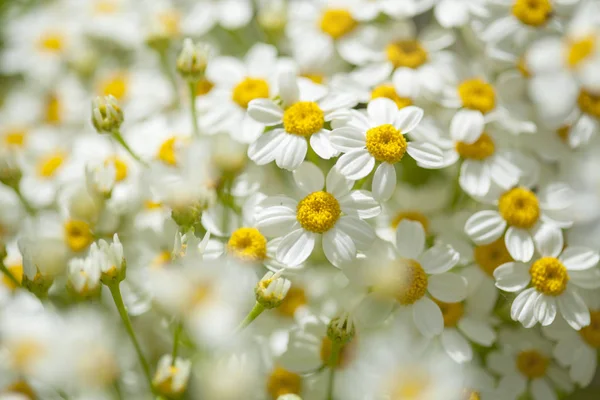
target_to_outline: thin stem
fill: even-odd
[[[172,356],[172,364],[174,367],[176,358],[177,358],[180,340],[179,339],[182,331],[183,325],[180,321],[176,325],[174,333],[173,345]]]
[[[337,365],[339,354],[341,349],[341,345],[335,341],[332,341],[332,346],[330,358],[329,363],[329,370],[330,368],[328,380],[327,400],[333,400],[334,385],[335,371],[335,366]]]
[[[17,185],[13,186],[11,186],[23,206],[27,212],[27,213],[31,215],[35,215],[37,211],[28,201],[23,195],[19,188],[17,183]]]
[[[16,286],[16,287],[20,287],[22,285],[21,284],[17,279],[8,269],[4,264],[3,262],[0,262],[0,271],[6,275]]]
[[[118,130],[116,130],[112,132],[112,137],[130,154],[134,159],[142,164],[147,167],[148,166],[146,162],[141,159],[130,147],[126,142]]]
[[[171,65],[168,59],[168,54],[167,49],[159,51],[159,58],[161,66],[170,83],[171,84],[176,103],[179,104],[178,86],[176,76],[174,71],[171,67]]]
[[[113,384],[114,389],[116,397],[118,400],[122,400],[123,398],[121,387],[118,380],[115,380],[115,381]]]
[[[236,330],[236,332],[240,332],[253,322],[265,309],[260,303],[256,302],[255,305],[245,318],[240,324]]]
[[[188,84],[190,97],[190,101],[191,113],[193,132],[196,137],[200,135],[198,124],[196,108],[196,86],[195,82],[189,82]]]
[[[125,328],[134,346],[136,351],[145,376],[148,382],[151,392],[154,392],[149,365],[145,358],[132,326],[124,304],[120,290],[119,283],[107,285],[110,291]]]
[[[456,210],[462,199],[463,195],[463,191],[460,185],[459,179],[460,173],[460,168],[458,174],[458,175],[456,179],[455,179],[453,195],[451,199],[449,207],[451,211],[452,211]]]

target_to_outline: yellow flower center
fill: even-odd
[[[327,335],[321,340],[320,354],[320,358],[324,365],[336,368],[343,368],[348,365],[355,355],[356,349],[357,338],[355,337],[348,343],[342,346],[338,357],[336,365],[331,365],[331,357],[333,344],[331,340]]]
[[[4,133],[4,142],[7,147],[23,147],[27,135],[27,131],[23,129],[10,129]]]
[[[564,125],[562,126],[556,130],[556,134],[557,134],[561,141],[566,143],[568,140],[571,128],[571,126],[569,125]]]
[[[111,156],[105,160],[105,166],[113,164],[115,168],[115,181],[120,182],[127,178],[128,173],[128,169],[127,165],[125,161],[116,156]]]
[[[283,124],[286,132],[288,133],[306,137],[318,132],[323,128],[325,120],[324,119],[324,113],[316,102],[297,102],[285,110],[283,118]]]
[[[158,372],[153,380],[153,384],[156,390],[161,394],[165,396],[170,398],[174,397],[178,397],[182,394],[186,387],[186,385],[178,386],[173,386],[173,380],[176,375],[180,372],[178,367],[172,365],[168,367],[168,373],[167,377],[161,378],[163,380],[158,381]]]
[[[500,237],[500,238],[491,243],[474,247],[474,260],[480,267],[480,268],[490,276],[493,276],[493,273],[498,266],[513,260],[506,248],[504,237]]]
[[[94,13],[97,14],[111,14],[115,13],[118,9],[118,5],[115,1],[109,0],[99,0],[95,2],[94,7]]]
[[[590,311],[591,320],[589,325],[581,329],[579,333],[585,342],[589,345],[594,348],[600,348],[600,310],[595,311]]]
[[[335,225],[341,214],[341,210],[338,200],[332,195],[324,191],[318,191],[308,195],[297,204],[297,219],[300,224],[305,230],[316,233],[323,233],[328,231]]]
[[[23,380],[19,380],[6,387],[4,393],[19,394],[23,396],[28,400],[35,400],[38,398],[34,391],[31,387],[27,382]]]
[[[205,78],[202,78],[197,82],[196,87],[196,95],[198,96],[202,96],[207,94],[211,91],[214,86],[212,82]]]
[[[468,400],[481,400],[481,397],[479,393],[475,391],[471,391],[473,392],[470,392]]]
[[[176,166],[177,164],[176,150],[175,146],[178,139],[177,137],[173,136],[164,141],[160,146],[156,158],[166,164],[170,166]]]
[[[403,157],[407,149],[407,142],[402,133],[391,124],[386,124],[369,129],[366,134],[366,147],[369,152],[377,161],[391,163],[391,164],[399,162]]]
[[[392,63],[395,68],[404,67],[413,68],[417,68],[425,63],[428,58],[427,52],[418,40],[400,40],[389,44],[386,48],[387,59]]]
[[[301,376],[285,369],[281,367],[276,367],[268,377],[267,384],[267,391],[273,400],[275,400],[280,396],[287,394],[294,394],[299,395],[301,390],[302,382]]]
[[[12,357],[13,366],[17,371],[28,372],[31,363],[35,361],[35,359],[43,355],[46,350],[42,344],[33,339],[23,339],[18,341],[15,343],[8,343],[7,349],[8,347]]]
[[[153,210],[160,209],[162,208],[162,204],[160,202],[156,202],[151,200],[145,200],[144,203],[144,208],[147,210]]]
[[[425,398],[425,394],[431,383],[430,375],[419,369],[404,370],[396,373],[402,378],[399,379],[395,378],[391,385],[389,396],[389,400],[419,400]]]
[[[371,94],[371,99],[380,98],[387,98],[395,102],[395,103],[399,109],[409,106],[413,104],[412,99],[398,96],[395,89],[392,85],[384,84],[374,88]]]
[[[232,97],[233,101],[243,108],[247,108],[250,101],[260,98],[269,98],[269,85],[264,79],[247,77],[236,86],[233,90]]]
[[[582,89],[578,97],[578,104],[580,108],[583,112],[592,116],[596,118],[600,118],[600,95],[593,94]]]
[[[302,77],[309,79],[313,82],[317,84],[321,84],[323,83],[325,78],[323,74],[315,73],[304,73],[306,74],[301,74]]]
[[[65,39],[63,34],[57,31],[48,31],[41,36],[38,41],[38,47],[42,50],[51,53],[58,53],[62,52],[65,46]]]
[[[402,270],[400,280],[398,287],[398,291],[395,296],[396,300],[402,305],[408,305],[413,304],[425,295],[428,285],[428,277],[421,265],[416,260],[410,259],[401,259],[400,261]]]
[[[492,85],[479,78],[474,78],[462,82],[458,88],[458,93],[463,107],[474,110],[478,110],[484,114],[489,112],[495,108],[495,91]]]
[[[102,95],[106,96],[110,95],[114,96],[118,100],[123,100],[127,94],[128,88],[128,76],[124,73],[120,72],[111,75],[100,82],[98,88],[98,92]]]
[[[180,33],[180,24],[181,16],[179,12],[175,10],[167,10],[158,14],[157,18],[163,30],[167,35],[171,37],[177,37]]]
[[[511,226],[526,229],[533,227],[538,221],[540,214],[539,202],[535,194],[526,188],[519,187],[510,190],[501,195],[499,199],[499,211],[504,220]]]
[[[235,231],[231,236],[228,242],[228,249],[231,254],[245,261],[263,261],[267,255],[267,240],[256,228],[242,227]]]
[[[515,0],[515,1],[512,7],[512,12],[514,16],[524,24],[531,26],[538,27],[546,24],[551,17],[553,9],[550,0]]]
[[[448,328],[455,327],[458,323],[464,314],[464,305],[461,303],[446,303],[433,299],[433,300],[439,307],[442,313],[444,321],[444,326]]]
[[[307,304],[307,297],[303,289],[295,286],[292,286],[288,291],[288,292],[282,303],[276,309],[277,312],[287,317],[294,317],[296,310],[301,307]]]
[[[391,225],[395,230],[403,220],[415,221],[413,222],[419,222],[422,226],[426,233],[429,229],[429,220],[422,212],[416,211],[408,210],[410,211],[405,211],[399,212],[392,220]]]
[[[518,353],[516,362],[518,370],[527,378],[532,379],[540,378],[544,376],[551,360],[536,350],[526,350]]]
[[[64,162],[66,158],[66,153],[59,151],[43,158],[39,161],[37,165],[37,169],[38,175],[44,178],[51,178],[55,175],[57,171]]]
[[[557,296],[563,293],[567,286],[569,280],[569,276],[566,268],[561,261],[553,257],[542,257],[534,262],[531,266],[529,272],[531,276],[531,282],[533,287],[539,292],[552,296]]]
[[[62,120],[61,116],[62,106],[58,96],[54,95],[50,95],[46,100],[45,107],[44,118],[46,123],[54,125],[59,124]]]
[[[490,136],[486,133],[482,133],[480,137],[474,142],[470,144],[460,141],[456,143],[456,151],[462,158],[467,159],[480,160],[484,160],[488,158],[493,155],[495,150],[495,146],[494,142]]]
[[[66,238],[66,242],[70,249],[75,252],[79,252],[86,249],[93,241],[94,239],[90,226],[87,222],[79,220],[68,220],[64,226],[64,230]]]
[[[516,66],[518,71],[520,72],[523,77],[527,78],[531,77],[531,74],[526,64],[524,55],[523,56],[519,58],[519,59]]]
[[[596,45],[595,40],[595,35],[591,34],[584,37],[574,40],[569,41],[566,55],[567,61],[568,66],[572,68],[576,67],[583,61],[593,54]]]
[[[171,252],[167,250],[163,250],[152,260],[151,265],[152,268],[159,268],[170,262],[172,258],[172,254]]]
[[[354,30],[358,24],[356,20],[352,17],[351,13],[343,9],[328,9],[323,14],[320,21],[320,29],[334,39],[338,39]]]
[[[18,264],[12,265],[7,266],[7,270],[13,275],[20,284],[22,282],[23,272],[23,268],[22,264]],[[2,278],[1,282],[6,286],[11,289],[16,289],[17,285],[13,281],[12,279],[8,278],[8,276],[2,273]]]

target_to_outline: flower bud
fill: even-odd
[[[176,358],[174,363],[171,355],[164,355],[159,361],[155,375],[152,382],[157,392],[166,397],[170,398],[176,398],[182,395],[187,386],[191,368],[191,362],[178,357]]]
[[[191,39],[187,38],[184,41],[182,50],[176,61],[176,66],[178,71],[184,79],[192,82],[196,82],[202,78],[206,69],[210,51],[207,46],[199,45],[194,44]]]
[[[327,335],[333,343],[337,343],[343,345],[351,341],[355,334],[355,327],[353,322],[347,313],[339,317],[332,319],[329,324],[327,330]]]
[[[110,95],[106,96],[97,96],[92,103],[92,122],[98,133],[111,133],[119,129],[124,119],[123,113],[118,102],[114,96]]]
[[[7,152],[3,152],[0,156],[0,182],[12,188],[17,188],[22,177],[22,173],[19,167],[13,154]]]
[[[94,260],[90,258],[84,259],[72,259],[69,263],[67,275],[68,281],[68,288],[79,296],[86,298],[97,296],[100,292],[100,270]]]
[[[267,272],[264,276],[258,283],[255,289],[255,293],[257,302],[267,309],[277,308],[282,302],[291,286],[291,281],[281,277],[283,270],[279,270],[277,273]]]
[[[103,239],[99,240],[98,244],[94,243],[90,250],[90,256],[98,266],[98,267],[101,272],[100,278],[103,283],[107,285],[118,283],[125,279],[126,275],[126,261],[123,252],[123,247],[116,232],[113,237],[113,241],[110,245]]]
[[[302,400],[302,398],[295,394],[286,394],[278,397],[277,400]]]
[[[23,257],[23,271],[22,286],[26,288],[38,297],[45,297],[56,276],[64,272],[67,260],[68,253],[67,248],[61,239],[38,238],[36,240],[28,239],[22,239],[18,241],[19,250]]]
[[[172,208],[171,217],[177,225],[181,227],[182,231],[186,232],[197,223],[200,219],[202,211],[206,208],[202,206],[201,202],[192,202],[180,205]]]
[[[105,198],[105,199],[110,198],[113,189],[116,182],[116,169],[113,163],[109,163],[105,165],[99,165],[98,167],[94,168],[86,166],[86,185],[89,192],[95,196]]]
[[[287,17],[288,13],[287,6],[284,0],[269,0],[259,11],[257,17],[257,22],[262,28],[268,32],[279,33],[283,32],[287,23]]]

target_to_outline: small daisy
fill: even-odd
[[[378,98],[369,102],[366,115],[358,111],[353,111],[350,120],[347,125],[334,129],[331,135],[331,142],[334,147],[344,153],[337,161],[336,166],[342,174],[349,179],[356,180],[364,178],[372,172],[377,161],[381,163],[377,168],[374,175],[372,185],[374,195],[381,200],[386,200],[390,198],[396,187],[396,173],[394,165],[402,160],[406,152],[425,168],[438,168],[443,166],[443,156],[441,150],[433,144],[425,142],[407,142],[403,135],[412,131],[418,124],[422,118],[423,110],[417,107],[411,106],[399,110],[396,104],[392,100],[385,98]]]
[[[349,113],[348,109],[357,104],[353,96],[346,94],[331,93],[321,90],[315,90],[315,84],[305,85],[296,77],[292,70],[287,70],[279,76],[279,87],[282,104],[266,99],[252,100],[249,105],[248,113],[257,123],[276,127],[261,136],[251,144],[248,150],[248,155],[257,165],[263,165],[275,160],[278,167],[294,171],[305,159],[308,149],[308,140],[312,149],[323,159],[329,159],[339,153],[330,142],[330,130],[324,127],[327,122],[346,117]]]
[[[563,250],[563,240],[561,232],[547,226],[536,231],[536,239],[538,250],[541,256],[529,265],[519,262],[510,262],[502,265],[493,272],[497,287],[505,291],[519,293],[512,303],[511,316],[514,320],[521,322],[525,327],[530,328],[538,322],[544,326],[550,325],[559,313],[574,329],[578,330],[590,324],[590,313],[582,297],[578,292],[579,288],[595,289],[600,286],[600,282],[592,280],[598,273],[596,266],[600,258],[598,252],[580,246],[568,246]]]
[[[560,229],[571,226],[572,222],[569,210],[573,197],[571,189],[567,185],[560,183],[554,183],[535,193],[526,187],[518,186],[503,192],[493,201],[497,204],[498,210],[486,210],[475,213],[468,219],[465,225],[465,232],[477,245],[484,245],[495,241],[505,233],[505,243],[511,257],[516,261],[527,262],[532,258],[534,251],[534,243],[540,248],[542,236],[538,236],[538,232],[544,232],[549,229],[558,232],[562,236]]]
[[[283,240],[278,245],[276,259],[285,265],[296,266],[304,262],[312,253],[318,238],[322,236],[322,245],[326,258],[335,266],[339,266],[354,259],[358,251],[364,251],[369,248],[375,237],[374,231],[363,219],[373,218],[380,213],[381,208],[369,192],[361,190],[350,190],[353,182],[346,179],[333,167],[325,177],[318,167],[312,163],[304,162],[294,173],[294,181],[305,197],[299,202],[284,196],[269,197],[261,204],[263,208],[256,217],[256,227],[269,236],[283,236]]]

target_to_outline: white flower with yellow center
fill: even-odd
[[[600,287],[600,283],[597,266],[600,256],[597,252],[580,246],[570,246],[563,249],[563,244],[562,234],[552,229],[540,229],[535,236],[540,236],[538,250],[541,257],[528,264],[517,262],[510,262],[502,265],[493,272],[497,287],[505,291],[519,293],[511,305],[511,317],[529,328],[538,322],[544,326],[550,325],[559,313],[574,329],[578,330],[590,324],[590,313],[587,306],[578,291],[580,289],[595,289]]]
[[[399,110],[396,104],[392,100],[385,98],[378,98],[369,102],[366,115],[358,111],[353,111],[347,125],[339,127],[333,130],[331,136],[331,142],[334,147],[344,153],[337,161],[336,166],[343,175],[352,180],[359,180],[370,174],[375,167],[376,162],[380,163],[374,174],[372,183],[373,193],[380,200],[388,200],[395,190],[396,182],[395,164],[400,162],[406,153],[417,161],[419,165],[425,168],[438,168],[443,166],[443,156],[441,150],[432,143],[422,142],[407,142],[403,134],[411,132],[421,120],[424,111],[417,107],[409,106]]]
[[[263,131],[265,125],[254,119],[246,112],[252,100],[273,98],[277,93],[277,84],[276,79],[281,64],[277,56],[277,49],[270,45],[258,43],[251,48],[242,60],[227,56],[216,57],[210,60],[206,70],[206,77],[214,86],[208,94],[197,99],[197,105],[199,112],[200,131],[207,134],[229,133],[234,140],[244,143],[252,143]]]
[[[368,249],[375,237],[373,229],[363,220],[377,216],[382,209],[369,192],[361,190],[351,190],[353,182],[346,179],[333,167],[325,177],[317,166],[305,161],[294,173],[294,181],[305,197],[299,201],[283,196],[269,197],[261,203],[262,209],[256,217],[256,226],[268,236],[283,236],[276,253],[277,260],[287,266],[296,266],[306,261],[313,251],[318,238],[322,237],[323,250],[327,259],[335,266],[340,266],[354,259],[358,251],[364,251]]]
[[[488,354],[486,362],[488,369],[500,376],[498,389],[502,399],[515,400],[525,394],[530,396],[534,400],[558,400],[556,389],[567,393],[573,390],[573,386],[566,372],[557,365],[552,354],[552,343],[544,339],[533,329],[519,329],[507,329],[500,331],[499,336],[500,348]]]
[[[485,245],[493,242],[505,234],[505,243],[509,253],[515,261],[528,262],[533,256],[535,247],[540,251],[547,237],[544,233],[549,230],[554,232],[552,237],[562,235],[561,228],[566,228],[572,226],[572,217],[568,212],[573,200],[572,190],[566,185],[561,183],[553,183],[535,193],[526,187],[522,186],[515,187],[501,193],[494,201],[497,205],[497,210],[486,210],[477,212],[468,219],[465,225],[465,233],[478,245]]]
[[[326,123],[339,119],[345,118],[349,113],[348,109],[357,104],[353,96],[342,93],[328,93],[322,90],[315,90],[315,84],[304,85],[291,69],[280,74],[279,81],[279,95],[281,99],[281,105],[272,100],[264,99],[253,100],[249,105],[248,114],[258,122],[275,128],[258,137],[250,146],[248,150],[248,155],[257,165],[263,165],[275,161],[280,168],[293,170],[299,166],[305,158],[308,151],[308,141],[316,154],[324,159],[328,159],[338,154],[337,150],[332,147],[329,136],[330,130],[326,128]]]

